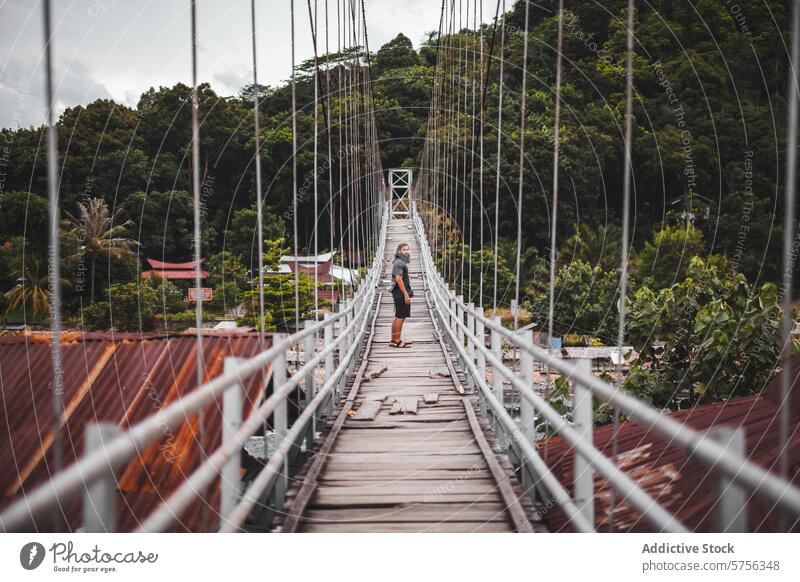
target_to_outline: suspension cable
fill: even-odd
[[[265,349],[264,298],[263,228],[263,208],[261,174],[261,158],[259,112],[259,93],[257,73],[257,53],[255,0],[251,0],[251,20],[253,67],[253,97],[254,119],[255,155],[257,226],[258,282],[259,308],[259,338],[261,349]]]
[[[200,163],[199,128],[199,109],[197,71],[197,33],[196,0],[191,0],[191,42],[192,80],[192,178],[193,200],[194,242],[195,277],[196,363],[196,386],[203,385],[204,367],[202,330],[203,312],[202,297],[200,292],[201,284],[201,212],[199,167]],[[205,414],[202,408],[198,412],[198,435],[201,456],[205,454]],[[201,523],[206,524],[207,504],[203,502],[201,512]]]
[[[499,83],[499,97],[497,131],[496,179],[495,186],[495,205],[494,228],[494,274],[493,297],[493,315],[496,315],[497,307],[498,277],[499,215],[500,176],[501,168],[502,134],[503,98],[503,88],[505,33],[505,0],[502,0],[502,13],[500,21],[495,20],[495,27],[501,24],[501,43],[499,55],[500,64]]]
[[[292,130],[292,178],[293,182],[292,197],[292,214],[293,226],[294,268],[295,314],[295,330],[299,330],[299,308],[300,304],[299,293],[299,267],[298,222],[297,218],[298,206],[297,185],[298,181],[297,176],[297,117],[296,94],[295,53],[295,21],[294,0],[290,0],[291,24],[291,108]]]
[[[798,74],[797,67],[800,60],[800,1],[794,0],[792,10],[792,38],[791,59],[789,65],[789,83],[787,98],[789,107],[788,114],[786,167],[785,176],[785,198],[783,254],[784,282],[782,313],[781,396],[780,440],[782,444],[779,455],[781,476],[788,480],[790,476],[789,442],[790,436],[790,409],[789,402],[791,378],[791,352],[792,332],[795,324],[792,305],[793,291],[792,255],[795,235],[797,142],[798,106]]]
[[[49,233],[49,270],[48,275],[51,328],[51,359],[53,370],[53,428],[52,460],[54,473],[59,473],[63,465],[63,449],[61,433],[61,422],[63,411],[62,397],[63,393],[61,330],[62,326],[61,304],[60,245],[59,227],[60,223],[59,190],[57,167],[58,163],[58,143],[57,126],[54,120],[54,111],[55,105],[53,83],[53,68],[52,49],[53,37],[51,29],[51,0],[45,0],[43,13],[46,62],[45,88],[46,93],[47,137],[47,170]],[[58,512],[53,515],[54,532],[60,530],[64,513]]]
[[[314,263],[314,320],[318,320],[319,305],[318,288],[319,281],[318,268],[318,224],[318,159],[319,93],[319,66],[316,29],[317,23],[317,12],[318,2],[315,0],[313,14],[312,13],[311,0],[307,0],[308,12],[312,39],[314,71],[313,76],[314,85],[313,122],[313,227]]]
[[[634,4],[633,0],[628,0],[628,13],[626,81],[626,94],[623,187],[623,200],[622,235],[619,312],[618,327],[618,351],[619,357],[616,367],[615,390],[621,393],[622,381],[622,351],[624,343],[626,310],[625,299],[627,295],[629,225],[632,163],[631,152],[633,113],[632,109],[633,103],[633,52]],[[616,465],[618,458],[619,411],[614,407],[613,419],[612,460]],[[613,513],[616,506],[616,496],[612,491],[609,505],[610,509],[608,521],[609,532],[613,530]]]
[[[563,0],[559,0],[558,29],[556,59],[556,76],[553,137],[553,173],[552,208],[550,246],[550,264],[548,320],[548,351],[552,349],[556,263],[557,257],[556,248],[559,175],[560,145],[560,103],[561,99],[563,36]]]
[[[525,0],[523,43],[523,56],[522,79],[520,106],[520,148],[517,217],[516,271],[515,303],[516,307],[513,314],[515,331],[518,327],[519,302],[520,294],[521,264],[522,224],[522,211],[524,191],[525,133],[526,99],[527,75],[529,2]]]

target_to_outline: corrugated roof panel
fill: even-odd
[[[652,497],[661,503],[685,525],[694,531],[713,531],[713,510],[716,499],[716,480],[705,465],[690,459],[682,448],[672,445],[644,426],[630,421],[621,423],[618,436],[619,466]],[[766,469],[775,471],[780,448],[778,424],[779,408],[771,401],[759,395],[701,406],[672,414],[673,418],[699,431],[720,425],[745,428],[747,459]],[[572,491],[574,472],[574,450],[565,442],[556,436],[540,452],[567,491]],[[655,531],[649,523],[617,494],[613,522],[613,531]],[[751,531],[778,531],[777,512],[772,504],[752,499],[748,505],[748,524]],[[596,494],[595,503],[596,529],[607,532],[612,493],[606,481],[595,473],[594,485]],[[794,411],[791,417],[792,439],[789,452],[794,483],[800,483],[800,416]],[[594,445],[608,457],[612,454],[613,425],[594,429]],[[565,515],[557,506],[545,513],[544,519],[551,531],[571,530]]]
[[[158,337],[150,335],[139,338],[134,334],[70,334],[64,344],[64,405],[68,418],[62,432],[65,465],[71,464],[83,450],[83,436],[87,423],[97,421],[114,422],[124,428],[152,415],[195,388],[195,336]],[[25,491],[29,491],[49,477],[50,451],[46,444],[52,418],[50,342],[41,336],[0,337],[0,460],[4,467],[18,467],[0,473],[0,487],[6,493],[19,489],[15,496],[4,495],[0,501],[3,508]],[[142,451],[141,458],[133,460],[119,475],[119,531],[130,530],[149,514],[203,459],[197,439],[197,415],[193,415],[179,427]],[[215,377],[222,372],[226,356],[252,357],[262,349],[257,334],[216,334],[203,337],[203,352],[207,377]],[[216,449],[221,441],[221,397],[205,406],[206,452]],[[175,531],[206,531],[218,519],[216,510],[207,510],[211,522],[204,527],[199,521],[201,501],[196,501],[187,512],[187,518],[175,525]],[[248,415],[261,397],[260,374],[246,382],[242,414]],[[80,526],[81,498],[76,498],[64,507],[68,527],[71,531]],[[218,488],[216,484],[211,494],[211,505],[218,506]],[[36,524],[39,532],[50,529],[49,520]],[[18,487],[21,472],[24,478],[22,488]]]

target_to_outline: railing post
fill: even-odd
[[[221,469],[220,494],[220,526],[225,525],[239,501],[241,496],[241,475],[240,471],[241,465],[240,454],[231,457]],[[226,390],[223,395],[223,409],[222,442],[232,439],[242,426],[243,391],[242,382],[238,381]],[[223,373],[228,374],[238,369],[239,363],[246,360],[232,356],[227,356],[224,361]]]
[[[584,457],[576,452],[574,462],[574,498],[575,504],[589,523],[594,524],[594,476],[590,459]],[[582,385],[580,381],[573,379],[573,413],[574,429],[583,441],[591,446],[593,438],[593,416],[592,395],[591,391]],[[575,370],[578,375],[585,376],[591,375],[591,360],[581,359],[576,363]]]
[[[503,383],[504,376],[493,365],[492,376],[492,386],[494,395],[502,406],[504,406]],[[495,358],[502,364],[502,336],[492,328],[491,333],[491,351]],[[499,438],[498,432],[501,426],[495,414],[493,414],[495,435]],[[492,318],[492,322],[497,325],[501,325],[501,319],[498,315]]]
[[[463,296],[459,295],[456,298],[456,322],[455,330],[460,349],[464,347],[464,332],[461,326],[464,322],[464,312],[461,304],[463,301]],[[460,350],[456,350],[456,354],[457,360],[461,361]]]
[[[116,515],[116,478],[111,466],[109,466],[104,476],[87,486],[84,493],[83,514],[83,528],[85,532],[94,533],[114,532]],[[117,425],[113,423],[88,423],[85,429],[84,444],[84,456],[104,447],[106,443],[112,440],[118,433]]]
[[[535,447],[535,411],[533,406],[529,400],[520,394],[520,429],[527,442]],[[528,389],[533,390],[533,355],[526,350],[520,349],[520,379]],[[523,489],[528,493],[532,493],[534,489],[535,484],[531,479],[529,472],[523,467],[522,474],[522,481]],[[517,454],[518,459],[524,459],[523,455]]]
[[[326,347],[332,344],[333,340],[333,322],[330,321],[332,317],[332,313],[326,313],[324,317],[325,321],[327,322],[324,328],[324,343]],[[325,382],[328,382],[333,376],[335,368],[334,363],[334,355],[332,349],[325,358]],[[329,414],[332,407],[332,399],[329,395],[326,399],[324,406],[326,414]]]
[[[346,320],[348,327],[354,320],[354,301],[351,299],[347,301],[347,307],[348,311],[346,316]],[[353,326],[347,334],[348,351],[351,348],[355,340],[355,326]],[[351,374],[354,372],[355,362],[355,358],[352,358],[348,364],[348,369]]]
[[[315,373],[313,369],[307,371],[304,380],[304,392],[305,400],[304,405],[308,406],[314,396]],[[315,334],[310,334],[305,338],[304,347],[304,366],[314,358],[316,351],[316,338]],[[304,327],[307,329],[315,325],[316,321],[312,320],[306,320]]]
[[[717,500],[714,519],[715,531],[722,533],[742,533],[747,532],[747,492],[729,477],[721,474],[715,476],[717,481]],[[732,453],[744,459],[746,455],[745,434],[743,429],[726,426],[715,426],[709,432],[711,438],[726,448],[727,452]]]
[[[306,372],[304,393],[305,397],[304,407],[308,407],[315,395],[317,378],[316,373],[317,367],[315,366]],[[315,357],[317,349],[316,333],[305,337],[304,348],[304,367]],[[317,425],[320,420],[320,409],[318,408],[313,414],[306,433],[306,443],[308,449],[312,448],[317,429]],[[318,323],[314,320],[306,320],[305,324],[306,330]],[[302,439],[300,439],[298,444],[302,443]]]
[[[273,428],[276,444],[280,444],[286,437],[288,430],[288,415],[287,396],[279,401],[275,408],[273,415]],[[283,506],[288,488],[288,462],[289,454],[284,460],[282,472],[277,475],[274,490],[274,501],[276,509],[280,510]],[[277,393],[287,381],[286,352],[278,353],[272,363],[273,369],[273,393]],[[286,334],[274,334],[273,340],[274,345],[286,340]]]
[[[484,352],[485,346],[485,328],[481,319],[477,318],[475,323],[476,327],[475,333],[478,341],[477,352],[477,367],[481,378],[485,383],[486,379],[486,360]],[[479,400],[482,412],[486,414],[487,409],[485,400],[485,396],[482,391],[479,391]],[[480,306],[476,309],[478,316],[483,317],[484,313],[483,307]]]
[[[473,313],[474,307],[474,303],[471,302],[467,304],[468,309],[467,312],[467,329],[471,334],[475,334],[475,319]],[[471,362],[474,363],[475,361],[475,347],[473,342],[468,339],[467,342],[467,352]]]
[[[451,331],[455,331],[455,321],[456,321],[454,313],[455,313],[455,290],[449,290],[449,287],[445,287],[448,289],[448,326]]]
[[[338,404],[341,394],[343,394],[346,386],[348,372],[346,368],[341,375],[337,388],[334,392],[334,405]],[[343,340],[338,345],[338,349],[339,363],[343,362],[348,348],[348,343],[346,335]],[[343,316],[338,320],[339,326],[338,336],[344,335],[344,330],[347,324],[347,316]],[[345,303],[339,302],[339,313],[343,315],[346,309]]]

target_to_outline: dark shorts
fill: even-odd
[[[395,306],[395,317],[403,319],[410,317],[410,304],[405,303],[405,296],[401,293],[393,293],[392,294]]]

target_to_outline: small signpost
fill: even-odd
[[[213,297],[212,288],[200,288],[190,288],[188,292],[188,300],[191,302],[197,301],[199,299],[204,302],[212,301]]]

